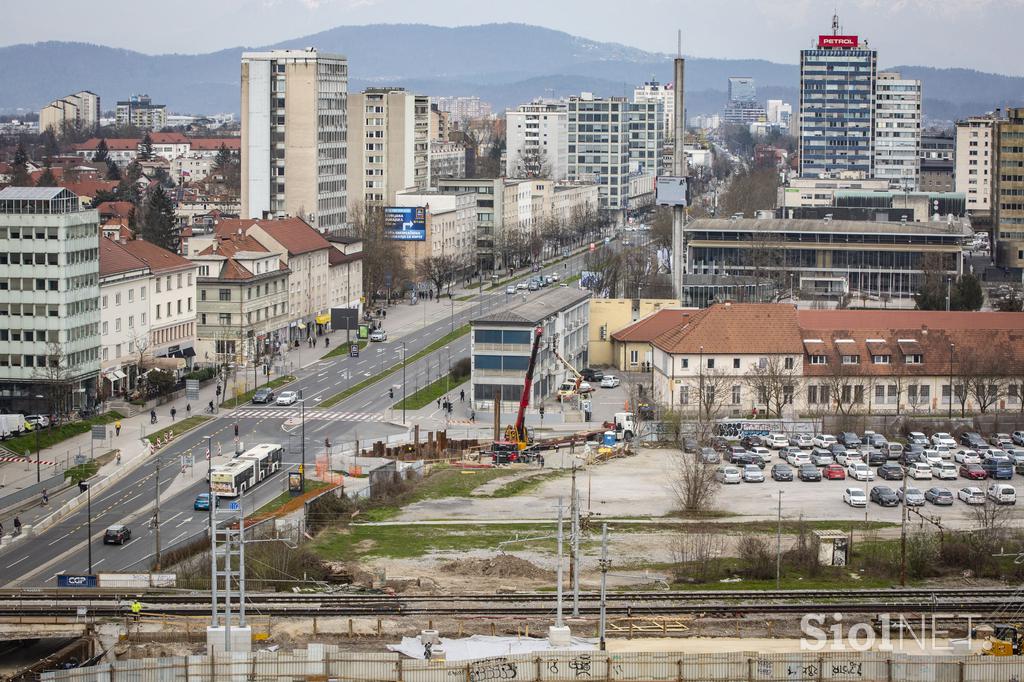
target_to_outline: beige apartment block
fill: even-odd
[[[991,116],[983,116],[970,118],[956,123],[954,183],[955,191],[966,195],[968,210],[974,212],[987,212],[991,210],[992,173],[993,159],[993,130],[995,118]]]
[[[993,167],[993,185],[991,202],[993,209],[994,244],[997,262],[1002,266],[1018,268],[1024,266],[1024,108],[1012,108],[1007,111],[1007,118],[996,123],[994,140],[995,160]]]

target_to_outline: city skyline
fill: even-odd
[[[514,8],[488,7],[487,22],[467,22],[464,17],[475,16],[466,0],[450,0],[439,6],[422,7],[406,0],[226,0],[213,7],[195,0],[183,0],[177,13],[156,15],[143,9],[114,24],[104,19],[103,5],[115,5],[108,0],[86,6],[64,0],[42,4],[11,0],[8,9],[25,20],[0,26],[0,46],[51,40],[90,42],[152,54],[180,53],[195,54],[241,46],[256,47],[312,35],[339,25],[414,23],[444,26],[463,26],[478,23],[529,23],[597,41],[612,42],[651,52],[675,53],[677,26],[683,30],[683,53],[689,56],[710,58],[759,59],[788,64],[797,63],[797,50],[808,46],[818,33],[829,33],[832,13],[838,11],[844,32],[868,37],[872,46],[888,55],[884,66],[917,64],[941,67],[961,67],[1011,75],[1024,75],[1024,66],[1010,59],[1015,27],[1024,23],[1024,0],[977,0],[937,6],[921,0],[882,3],[877,0],[841,0],[829,4],[807,0],[785,3],[775,0],[729,1],[712,5],[687,1],[670,5],[661,0],[640,0],[628,17],[602,22],[587,18],[608,16],[600,12],[582,12],[584,3],[575,0],[554,4],[526,0]],[[651,33],[651,15],[662,17],[657,25],[667,27],[663,32]],[[162,32],[143,31],[158,18]],[[687,29],[694,26],[717,26],[719,30]],[[223,25],[236,28],[229,34],[222,31]]]

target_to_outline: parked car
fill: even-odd
[[[852,462],[847,468],[847,474],[851,479],[863,481],[867,481],[874,480],[875,474],[868,465],[862,462]]]
[[[956,448],[956,442],[949,433],[941,432],[934,433],[931,438],[931,443],[934,445],[943,445],[952,448]]]
[[[594,392],[594,388],[591,384],[586,381],[581,381],[578,390],[579,394],[582,395],[588,394]]]
[[[1011,438],[1014,444],[1024,447],[1024,431],[1015,431],[1011,434]]]
[[[899,499],[893,489],[888,486],[879,485],[871,488],[870,495],[871,501],[882,506],[897,506],[899,503]]]
[[[829,434],[818,434],[812,440],[812,445],[816,447],[828,448],[837,441],[835,437]]]
[[[275,400],[275,394],[273,390],[267,387],[263,387],[256,390],[252,398],[252,403],[257,404],[269,404]]]
[[[790,437],[789,442],[791,446],[802,448],[809,448],[813,447],[813,438],[808,434],[796,434]]]
[[[787,454],[786,462],[795,467],[799,467],[808,464],[813,464],[813,459],[811,455],[801,450],[791,451]]]
[[[926,449],[923,454],[924,454],[925,460],[929,465],[934,465],[942,463],[942,458],[940,453],[934,449]]]
[[[1000,480],[1012,479],[1013,475],[1013,466],[1008,458],[987,458],[981,465],[988,478]]]
[[[989,438],[989,443],[992,445],[1000,448],[1011,447],[1014,443],[1009,433],[996,433]]]
[[[742,474],[743,482],[759,482],[763,483],[765,479],[763,472],[756,464],[749,464],[744,467]]]
[[[742,481],[742,476],[740,471],[737,467],[724,465],[717,468],[715,474],[715,479],[721,483],[726,484],[738,484]]]
[[[997,483],[989,486],[987,492],[987,497],[998,504],[1006,504],[1015,505],[1016,499],[1015,490],[1011,485]]]
[[[771,470],[771,478],[776,481],[793,481],[793,471],[787,464],[774,464]]]
[[[682,445],[685,452],[696,452],[698,448],[698,443],[695,437],[689,436],[684,436]]]
[[[772,452],[768,448],[760,446],[756,446],[749,449],[749,451],[761,457],[763,460],[768,461],[772,458]]]
[[[588,368],[583,369],[580,373],[584,380],[591,382],[599,382],[605,377],[603,370],[595,368]]]
[[[960,435],[960,444],[972,449],[976,449],[987,444],[981,436],[981,435],[975,432],[965,432]]]
[[[846,476],[845,470],[841,465],[835,464],[828,464],[821,470],[825,478],[831,480],[845,480]]]
[[[118,544],[123,545],[130,541],[131,536],[131,532],[129,528],[122,524],[109,526],[105,531],[103,540],[104,544]]]
[[[527,290],[533,292],[539,290],[540,286],[535,280],[531,280],[527,285]]]
[[[841,461],[841,456],[847,453],[859,455],[859,451],[853,448],[849,448],[839,443],[833,443],[826,449],[830,450],[837,461]]]
[[[798,470],[798,476],[801,481],[821,481],[822,478],[820,470],[812,464],[802,464]]]
[[[621,382],[619,378],[613,375],[604,375],[600,381],[600,388],[614,388],[619,386]]]
[[[715,449],[710,447],[704,447],[700,449],[700,454],[704,462],[710,464],[719,464],[721,461],[721,457]]]
[[[946,460],[951,460],[953,456],[955,448],[951,448],[943,445],[935,446],[932,449],[941,459]]]
[[[948,506],[953,504],[954,498],[952,492],[945,488],[939,487],[932,487],[925,492],[925,497],[926,501],[939,506]]]
[[[974,487],[963,487],[957,491],[957,498],[966,503],[972,505],[984,504],[986,499],[984,494],[980,488]]]
[[[923,446],[929,443],[928,439],[923,432],[910,432],[908,435],[908,444],[915,445],[921,445]]]
[[[387,334],[383,329],[378,329],[371,332],[369,338],[370,342],[383,342],[387,341]]]
[[[888,459],[897,459],[904,453],[904,447],[902,444],[894,442],[889,442],[882,448],[884,453],[885,451]]]
[[[908,477],[910,478],[922,480],[930,480],[932,477],[931,465],[923,462],[915,462],[907,465],[906,472]]]
[[[981,480],[986,478],[987,474],[980,464],[963,464],[959,467],[958,474],[961,477],[972,480]]]
[[[25,423],[30,426],[32,430],[37,428],[42,429],[48,428],[51,424],[49,417],[45,415],[34,414],[32,415],[27,415],[24,419]]]
[[[905,502],[906,506],[923,506],[925,503],[925,496],[920,489],[913,487],[908,487],[905,491],[901,488],[897,488],[896,493],[901,503]]]
[[[941,464],[932,464],[932,474],[933,478],[941,480],[956,480],[958,477],[958,471],[956,466],[950,462],[942,462]]]
[[[296,391],[286,390],[279,395],[276,400],[276,405],[291,405],[297,402],[298,398],[298,394]]]
[[[765,440],[765,446],[773,449],[777,449],[789,446],[789,440],[783,433],[774,433],[768,435]]]
[[[841,432],[837,438],[839,443],[848,448],[852,448],[860,446],[862,442],[858,435],[853,432]]]
[[[845,466],[849,466],[855,462],[861,462],[863,461],[858,451],[848,451],[844,449],[838,453],[833,453],[836,462]]]
[[[816,448],[810,452],[810,462],[817,466],[825,466],[834,463],[835,459],[831,452],[825,449]]]
[[[980,464],[981,460],[980,456],[972,450],[968,449],[960,450],[954,453],[954,462],[961,464]]]
[[[740,444],[749,449],[760,446],[764,446],[765,438],[756,434],[751,434],[746,436],[745,436],[740,440]]]
[[[863,439],[866,444],[884,451],[886,450],[889,443],[885,437],[880,434],[872,433],[869,437],[867,433]]]
[[[870,466],[876,467],[884,465],[888,460],[887,456],[881,451],[873,448],[868,450],[861,450],[861,451],[866,463]]]
[[[733,462],[732,457],[739,455],[744,455],[748,453],[745,448],[741,446],[736,445],[732,445],[728,447],[726,454],[726,461]]]
[[[886,463],[878,468],[876,472],[879,478],[886,480],[902,480],[904,477],[904,471],[898,464],[892,463]]]
[[[859,488],[852,487],[850,488],[846,488],[843,495],[843,501],[848,505],[852,507],[865,507],[867,503],[867,499],[863,490]]]

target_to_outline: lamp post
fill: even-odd
[[[950,351],[949,374],[950,390],[947,419],[951,419],[954,393],[953,376],[953,364],[955,345],[950,343]]]
[[[703,346],[699,346],[699,384],[698,407],[698,422],[702,423],[703,419],[702,414],[702,406],[704,397],[703,374],[704,361],[703,360]]]
[[[946,278],[947,282],[947,291],[945,303],[946,303],[945,308],[946,312],[950,311],[951,282],[951,277],[947,276]]]
[[[301,443],[300,447],[301,451],[300,478],[300,493],[305,493],[305,470],[306,466],[305,451],[305,432],[304,409],[304,403],[303,392],[300,388],[299,392],[299,396],[301,420]]]
[[[402,341],[400,342],[402,353],[402,364],[403,384],[402,388],[403,392],[402,407],[402,422],[404,426],[406,422],[406,408],[407,410],[406,401],[406,342]]]
[[[37,470],[37,483],[41,482],[40,446],[39,441],[39,431],[41,426],[38,420],[33,429],[35,433],[36,458]],[[40,399],[45,399],[43,395],[37,394],[33,398]]]

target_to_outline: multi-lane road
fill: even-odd
[[[248,514],[282,493],[287,471],[297,468],[302,457],[301,431],[292,426],[303,410],[299,403],[290,407],[243,405],[232,411],[222,410],[215,419],[182,436],[158,454],[102,492],[94,494],[91,501],[92,563],[93,572],[148,571],[156,549],[156,534],[151,522],[156,498],[158,465],[160,494],[160,542],[164,549],[201,535],[208,526],[208,513],[192,510],[196,495],[207,489],[205,454],[208,444],[226,460],[235,449],[234,425],[238,424],[239,438],[245,448],[260,442],[278,442],[287,446],[282,470],[247,493],[243,504]],[[402,395],[402,348],[408,358],[473,319],[510,303],[503,287],[452,306],[448,301],[420,303],[433,308],[433,321],[407,329],[389,329],[389,341],[367,345],[356,359],[345,355],[316,362],[294,373],[298,379],[287,388],[302,391],[306,414],[305,447],[310,459],[327,438],[335,446],[358,439],[364,443],[402,432],[402,412],[389,410]],[[84,573],[90,568],[87,544],[89,509],[84,505],[47,530],[0,553],[0,585],[53,585],[58,573]],[[405,365],[405,388],[410,393],[436,379],[449,363],[469,355],[468,335]],[[392,367],[385,378],[322,410],[316,405],[347,388]],[[104,529],[119,522],[130,526],[132,539],[124,546],[103,544]],[[577,274],[582,267],[583,255],[579,253],[564,262],[542,269],[541,273]],[[181,457],[192,454],[194,466],[181,474]],[[437,317],[439,309],[450,314]],[[389,395],[389,388],[394,388],[394,400]]]

